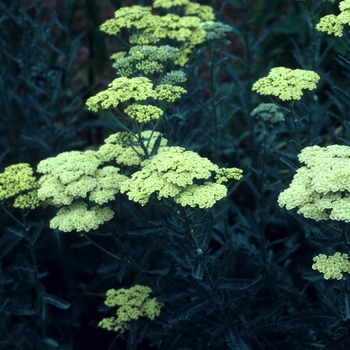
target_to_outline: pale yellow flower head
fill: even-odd
[[[69,205],[76,199],[85,198],[89,197],[90,201],[95,201],[95,203],[102,204],[114,199],[120,188],[120,183],[126,179],[126,176],[119,174],[119,169],[115,167],[98,167],[103,163],[100,158],[98,152],[92,151],[79,152],[79,151],[63,152],[57,156],[43,160],[38,165],[37,171],[44,174],[39,181],[40,187],[38,191],[38,198],[42,201],[46,201],[48,204],[58,206]]]
[[[203,5],[197,4],[199,3],[188,2],[188,3],[185,8],[185,14],[188,15],[194,15],[198,17],[203,21],[205,22],[210,21],[214,21],[215,17],[213,9],[211,6]]]
[[[12,165],[5,168],[4,172],[0,174],[0,201],[14,197],[15,197],[13,205],[14,207],[24,209],[34,209],[39,206],[39,200],[37,196],[37,190],[39,186],[37,181],[33,174],[33,170],[28,163],[20,163],[18,164]]]
[[[115,18],[108,20],[100,26],[101,30],[111,35],[118,35],[122,28],[130,28],[143,29],[148,27],[154,25],[153,20],[153,16],[151,13],[151,7],[147,7],[138,5],[136,5],[129,7],[123,7],[119,9],[115,12]]]
[[[152,291],[148,286],[136,285],[128,289],[121,288],[120,290],[111,289],[107,291],[105,304],[110,307],[116,307],[116,317],[106,318],[99,322],[98,326],[111,331],[125,331],[131,321],[136,320],[142,317],[148,318],[152,320],[159,315],[164,304],[160,302],[157,302],[155,298],[151,298],[149,297]]]
[[[155,106],[149,105],[143,105],[136,103],[134,103],[130,105],[124,110],[124,113],[130,117],[140,123],[144,123],[152,120],[156,120],[162,117],[163,113],[163,111],[159,108]]]
[[[343,278],[343,273],[350,273],[350,263],[348,259],[349,258],[348,254],[337,252],[332,256],[327,256],[324,254],[320,254],[313,258],[314,264],[312,265],[312,269],[323,273],[326,280],[331,279],[335,279],[339,280]]]
[[[63,207],[58,211],[56,215],[50,222],[50,228],[56,229],[57,228],[64,232],[70,232],[76,230],[77,232],[84,231],[96,230],[99,226],[113,218],[114,213],[111,209],[107,207],[102,208],[99,206],[95,206],[87,209],[87,204],[80,201],[78,201],[73,203],[68,206]]]
[[[158,154],[146,160],[141,163],[142,169],[136,172],[127,180],[121,186],[121,192],[126,193],[129,199],[144,205],[148,202],[151,196],[154,195],[159,199],[166,198],[173,198],[175,202],[185,206],[204,208],[210,208],[219,200],[225,197],[227,193],[227,188],[220,183],[225,181],[224,176],[240,180],[242,171],[236,168],[219,170],[219,167],[206,158],[203,158],[195,152],[185,150],[184,148],[174,146],[159,149]],[[210,179],[214,173],[218,175],[217,182],[201,181]]]
[[[276,67],[271,69],[268,76],[260,79],[253,84],[252,90],[257,92],[262,95],[268,95],[277,97],[284,101],[289,100],[300,100],[303,94],[303,89],[312,90],[316,89],[316,84],[321,77],[313,71],[297,69],[291,69],[283,67]]]
[[[175,6],[181,6],[188,5],[190,2],[190,0],[154,0],[153,3],[153,7],[156,8],[161,8],[168,9]]]
[[[151,80],[145,77],[137,77],[133,78],[121,77],[113,80],[109,85],[108,89],[104,91],[100,92],[96,95],[89,98],[86,102],[89,110],[96,112],[101,109],[117,108],[121,102],[126,102],[132,99],[138,101],[144,101],[150,98],[157,99],[157,95],[153,88],[153,84]]]
[[[281,207],[285,206],[289,210],[297,207],[299,214],[317,221],[330,219],[340,221],[350,222],[350,146],[333,145],[326,147],[314,146],[304,148],[298,156],[300,161],[307,165],[298,169],[289,187],[279,195],[278,202]]]
[[[327,15],[321,18],[319,23],[315,26],[318,31],[324,32],[330,35],[333,35],[339,37],[343,37],[343,31],[345,27],[350,25],[350,0],[344,0],[339,3],[340,14],[336,15],[333,14]]]

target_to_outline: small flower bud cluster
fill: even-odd
[[[280,109],[276,104],[272,103],[261,103],[251,112],[250,116],[252,117],[256,117],[261,119],[265,122],[273,124],[282,121],[284,121],[284,116]]]

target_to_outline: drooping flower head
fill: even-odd
[[[321,77],[313,71],[297,69],[291,69],[283,67],[276,67],[271,69],[268,76],[260,79],[253,84],[252,90],[257,92],[262,95],[268,95],[277,97],[284,101],[291,100],[300,100],[303,94],[305,89],[310,90],[316,89],[316,84]]]

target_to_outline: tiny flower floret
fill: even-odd
[[[109,307],[113,308],[116,307],[116,317],[106,318],[99,322],[98,326],[111,331],[120,332],[118,331],[124,332],[128,327],[129,323],[142,317],[152,320],[159,315],[164,304],[160,302],[157,302],[155,298],[149,298],[152,291],[148,286],[135,285],[135,286],[128,289],[121,288],[117,290],[113,289],[108,290],[106,294],[107,297],[105,303]]]
[[[337,252],[332,256],[327,256],[324,254],[320,254],[313,258],[314,264],[312,265],[312,269],[323,273],[326,280],[331,279],[335,279],[339,280],[343,278],[343,273],[350,273],[350,263],[348,259],[349,258],[348,254]]]
[[[300,100],[305,89],[312,90],[316,89],[316,84],[321,77],[313,71],[297,69],[291,69],[283,67],[276,67],[271,69],[268,76],[260,79],[253,84],[252,90],[257,92],[262,95],[269,95],[277,97],[284,101],[289,100]]]
[[[307,165],[298,169],[289,187],[279,195],[278,202],[281,207],[285,206],[289,210],[297,207],[299,214],[317,221],[330,219],[340,221],[350,222],[350,146],[333,145],[328,147],[313,146],[304,148],[298,156],[300,161]]]

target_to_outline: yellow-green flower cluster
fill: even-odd
[[[39,200],[37,196],[37,190],[39,186],[36,179],[33,175],[33,171],[29,164],[25,163],[21,163],[12,165],[5,168],[4,172],[0,174],[0,201],[14,197],[16,197],[13,204],[14,207],[24,209],[34,209],[40,205]]]
[[[188,5],[191,2],[188,0],[154,0],[153,5],[154,8],[161,8],[168,9],[172,7]]]
[[[137,75],[136,72],[141,72],[146,75],[151,75],[162,72],[166,64],[170,62],[173,62],[180,57],[179,49],[166,45],[157,46],[147,45],[136,45],[138,46],[131,47],[127,55],[119,53],[119,55],[114,54],[110,57],[116,59],[113,66],[117,71],[118,75],[128,77],[133,75]]]
[[[97,229],[103,223],[112,219],[114,215],[114,213],[110,208],[106,207],[95,206],[90,208],[87,207],[87,204],[81,201],[77,201],[68,206],[63,207],[59,210],[54,218],[50,222],[50,227],[54,229],[57,228],[64,232],[70,232],[76,230],[77,232],[84,231],[88,232],[88,231]]]
[[[130,134],[126,132],[119,132],[109,136],[104,142],[106,143],[100,147],[96,154],[100,160],[104,162],[115,161],[117,165],[132,166],[140,165],[144,157],[144,152],[142,148],[134,138],[130,136]],[[151,153],[157,139],[161,134],[155,131],[146,130],[141,133],[142,141],[149,154]],[[165,147],[167,143],[166,139],[162,137],[159,148]]]
[[[156,43],[164,39],[171,39],[179,42],[183,44],[180,50],[180,56],[173,62],[181,66],[185,65],[195,46],[205,41],[205,30],[202,28],[203,24],[210,23],[215,19],[213,9],[209,6],[204,6],[185,0],[163,0],[161,1],[155,1],[153,5],[156,8],[160,7],[164,9],[169,9],[175,6],[179,6],[183,7],[184,16],[181,16],[169,13],[163,16],[151,14],[152,7],[133,6],[120,9],[115,12],[115,18],[106,21],[100,28],[107,33],[113,35],[119,34],[122,28],[136,29],[137,33],[131,35],[130,43],[140,45],[148,45]],[[138,64],[138,69],[150,73],[160,71],[160,64],[150,59],[145,62],[141,61]],[[116,64],[117,72],[129,77],[131,68],[128,61],[122,60]],[[124,68],[121,66],[125,64]]]
[[[227,193],[227,189],[218,178],[218,183],[214,183],[206,181],[202,185],[200,180],[210,180],[212,173],[218,173],[222,175],[218,166],[214,164],[206,158],[202,158],[196,153],[180,147],[165,147],[158,150],[158,154],[142,162],[141,165],[142,169],[136,172],[127,180],[121,186],[120,192],[127,193],[128,198],[143,205],[147,203],[152,195],[156,195],[158,199],[165,198],[173,198],[175,202],[184,206],[188,205],[192,207],[209,208],[213,206],[215,202],[225,197]],[[241,179],[241,170],[236,168],[231,172],[228,170],[223,172],[236,179]]]
[[[86,230],[95,229],[101,224],[113,218],[113,213],[108,207],[102,208],[96,206],[89,208],[79,199],[87,198],[97,204],[101,205],[115,199],[115,194],[119,193],[120,185],[127,177],[119,173],[119,168],[111,166],[100,167],[103,161],[101,160],[97,151],[72,151],[70,152],[64,152],[55,157],[51,157],[42,161],[38,164],[37,171],[43,174],[39,181],[40,187],[37,194],[39,199],[47,205],[53,205],[58,207],[62,207],[50,223],[50,228],[58,228],[63,231],[68,232],[75,230],[79,231]]]
[[[280,109],[276,104],[272,103],[261,103],[250,113],[251,117],[257,117],[261,118],[264,122],[272,123],[276,123],[282,121],[284,121],[284,116]]]
[[[211,40],[216,40],[224,38],[228,32],[232,32],[232,28],[228,25],[226,25],[220,22],[213,22],[215,23],[211,23],[205,24],[204,23],[203,28],[206,32],[206,40],[210,41]]]
[[[181,98],[181,96],[187,92],[183,87],[169,84],[161,84],[156,87],[157,98],[162,101],[169,102],[167,103],[172,103]]]
[[[149,121],[152,120],[156,120],[160,118],[163,114],[163,111],[159,108],[155,106],[149,105],[143,105],[136,103],[129,105],[123,112],[131,118],[134,119],[140,123],[144,123]]]
[[[115,18],[108,20],[100,26],[101,30],[111,35],[116,35],[120,32],[122,28],[129,28],[144,29],[154,25],[154,21],[153,16],[151,13],[152,8],[138,5],[136,5],[129,7],[125,7],[118,9],[115,13]]]
[[[243,173],[242,169],[237,168],[233,167],[234,168],[221,168],[216,171],[215,179],[218,184],[224,183],[229,181],[233,179],[235,180],[239,180],[243,177]]]
[[[260,79],[253,84],[252,90],[257,92],[262,95],[269,95],[277,97],[284,101],[289,100],[300,100],[305,89],[312,90],[316,89],[316,84],[321,77],[313,71],[297,69],[291,69],[283,67],[276,67],[271,69],[268,76]]]
[[[318,31],[324,32],[330,35],[341,37],[343,36],[343,31],[346,25],[349,26],[350,24],[350,0],[344,0],[339,3],[340,14],[336,16],[333,14],[327,15],[321,18],[319,23],[315,26]]]
[[[210,22],[215,20],[215,16],[213,10],[214,9],[210,6],[205,5],[201,5],[197,3],[189,2],[185,7],[185,14],[188,15],[194,15],[198,17],[203,21],[206,22]]]
[[[168,72],[161,80],[160,84],[176,85],[181,84],[187,81],[187,78],[184,72],[178,70],[175,70]]]
[[[143,77],[138,77],[130,78],[124,77],[120,77],[113,80],[109,85],[108,89],[104,91],[100,92],[96,95],[89,98],[86,102],[89,110],[96,112],[101,109],[117,108],[118,105],[122,102],[126,102],[132,99],[138,101],[142,101],[146,100],[150,98],[156,99],[158,98],[157,94],[153,88],[153,82],[147,78]]]
[[[306,217],[317,221],[330,219],[340,221],[350,222],[350,146],[333,145],[326,147],[314,146],[304,148],[298,156],[300,161],[307,165],[298,169],[288,189],[281,193],[278,198],[278,202],[281,207],[285,206],[289,210],[294,208],[298,208],[298,213]]]
[[[134,100],[137,102],[143,101],[150,99],[158,100],[168,102],[174,102],[187,92],[183,87],[166,84],[159,85],[153,90],[153,84],[150,79],[143,77],[129,78],[125,77],[121,77],[114,80],[109,86],[107,90],[100,92],[94,96],[90,97],[86,102],[89,110],[96,112],[101,109],[117,108],[120,103]],[[155,110],[151,108],[154,116]]]
[[[116,317],[106,318],[99,322],[98,326],[111,331],[125,331],[128,327],[129,323],[142,317],[146,317],[152,320],[159,315],[164,304],[160,302],[157,302],[155,298],[149,298],[150,294],[152,291],[149,287],[137,285],[128,289],[123,288],[118,290],[112,289],[107,291],[105,305],[112,307],[117,307],[116,313]]]
[[[312,265],[312,269],[323,273],[326,280],[331,279],[335,279],[340,280],[343,276],[342,272],[350,273],[350,263],[348,260],[349,257],[348,254],[337,252],[332,256],[328,256],[328,257],[324,254],[320,254],[313,258],[314,264]]]

